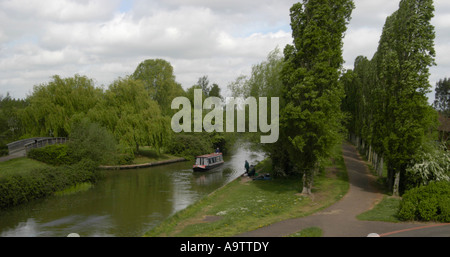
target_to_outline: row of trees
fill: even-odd
[[[342,103],[342,109],[351,114],[347,127],[349,131],[364,143],[365,148],[377,153],[378,156],[382,156],[387,165],[387,182],[394,195],[398,195],[412,183],[414,175],[406,172],[412,165],[423,160],[424,152],[430,152],[433,147],[437,125],[437,113],[428,102],[426,94],[430,92],[431,86],[429,82],[429,67],[434,65],[435,52],[434,47],[434,28],[430,21],[433,16],[434,8],[432,0],[402,0],[399,5],[399,9],[389,16],[385,22],[377,50],[372,59],[362,56],[356,58],[353,70],[349,70],[342,76],[341,80],[344,85],[346,96]]]
[[[220,96],[220,89],[217,84],[210,86],[207,76],[200,78],[199,83],[184,91],[180,84],[176,82],[171,63],[161,59],[149,59],[139,64],[133,74],[124,78],[118,78],[106,88],[95,87],[94,80],[84,76],[76,75],[64,79],[57,75],[53,76],[50,82],[35,86],[31,95],[24,100],[11,99],[8,94],[1,102],[2,106],[0,116],[1,132],[5,134],[4,141],[8,142],[23,138],[43,136],[68,137],[72,132],[75,125],[86,120],[100,125],[112,133],[124,153],[134,153],[139,152],[139,146],[151,146],[155,148],[159,155],[162,148],[168,145],[173,135],[170,126],[171,117],[176,110],[171,109],[172,99],[179,96],[189,96],[189,92],[195,88],[202,87],[210,95]]]
[[[272,160],[274,172],[278,174],[302,174],[303,193],[311,193],[314,175],[320,168],[323,161],[328,159],[334,146],[341,143],[347,131],[361,139],[386,161],[388,169],[388,182],[394,194],[399,194],[400,188],[410,182],[414,176],[406,176],[408,171],[414,174],[414,166],[426,150],[432,148],[433,132],[437,125],[437,112],[428,104],[426,94],[430,92],[429,77],[429,67],[434,64],[434,29],[430,22],[434,9],[432,0],[401,0],[397,11],[387,18],[377,51],[371,60],[361,55],[356,59],[354,69],[343,72],[342,41],[355,4],[352,0],[305,0],[293,5],[290,10],[293,44],[285,47],[282,54],[278,48],[269,54],[266,61],[253,66],[250,77],[241,76],[228,86],[235,96],[251,97],[280,97],[280,130],[279,139],[276,143],[263,145]],[[111,131],[124,148],[130,151],[138,151],[140,145],[151,145],[158,149],[171,142],[170,117],[177,111],[170,108],[172,98],[185,95],[193,103],[194,89],[202,89],[203,97],[214,96],[220,97],[220,88],[215,84],[210,86],[208,76],[201,77],[196,85],[184,91],[176,81],[171,63],[159,59],[142,61],[131,76],[117,79],[106,90],[95,87],[91,79],[81,76],[64,79],[54,75],[52,82],[35,87],[32,95],[26,99],[26,107],[17,113],[24,134],[28,136],[68,136],[74,123],[86,117]],[[434,163],[441,168],[440,163],[448,163],[448,155],[431,154],[443,157]],[[190,135],[179,135],[180,142],[194,142]],[[219,135],[213,142],[223,142],[223,136]],[[251,137],[259,138],[259,133],[251,133]]]
[[[344,129],[343,124],[344,115],[340,108],[341,102],[344,92],[339,78],[343,63],[342,50],[343,44],[342,40],[355,5],[352,0],[327,1],[311,1],[305,0],[301,3],[294,4],[290,10],[292,33],[295,44],[285,46],[283,55],[276,49],[270,53],[266,61],[254,66],[250,77],[240,76],[229,86],[234,95],[249,96],[255,96],[280,97],[280,134],[279,139],[275,144],[266,145],[265,149],[271,157],[275,174],[302,174],[303,193],[311,193],[314,174],[319,170],[321,163],[331,155],[331,149],[337,144],[341,143]]]
[[[365,150],[378,155],[377,164],[382,170],[384,160],[388,170],[387,182],[394,195],[398,195],[401,190],[433,180],[448,180],[450,167],[448,154],[435,147],[437,120],[437,113],[428,102],[426,94],[430,92],[429,67],[434,64],[434,29],[430,22],[434,9],[432,0],[401,0],[397,11],[387,18],[377,51],[371,60],[363,56],[356,57],[353,70],[343,71],[342,40],[354,6],[353,0],[319,1],[305,0],[291,7],[291,24],[294,43],[285,47],[282,55],[277,48],[269,54],[266,61],[254,66],[250,76],[241,76],[228,86],[235,96],[254,96],[280,97],[280,136],[278,142],[263,146],[272,159],[274,172],[282,175],[302,174],[303,193],[310,193],[314,176],[320,168],[322,161],[329,158],[331,149],[348,133],[363,142]],[[444,110],[448,96],[444,79],[442,89],[437,89],[437,100],[435,105]]]

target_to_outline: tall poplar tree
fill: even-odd
[[[399,195],[400,191],[401,177],[405,175],[406,167],[427,136],[429,130],[435,123],[433,112],[428,102],[426,94],[430,92],[429,73],[429,67],[434,64],[435,49],[434,44],[435,32],[430,20],[433,16],[434,8],[432,0],[402,0],[397,11],[393,17],[391,28],[392,32],[387,42],[387,53],[385,62],[389,64],[380,71],[389,78],[389,83],[384,85],[388,100],[386,107],[385,123],[387,132],[383,142],[387,154],[388,172],[392,182],[393,195]]]
[[[329,156],[331,148],[336,144],[341,142],[341,122],[344,116],[340,109],[341,100],[343,96],[343,89],[339,81],[339,77],[343,62],[342,51],[343,39],[354,5],[352,0],[304,0],[303,3],[295,3],[290,10],[292,33],[294,41],[294,45],[289,45],[284,49],[285,61],[282,72],[283,88],[283,97],[287,104],[282,111],[280,120],[283,132],[289,142],[286,146],[291,160],[297,168],[303,172],[303,193],[311,194],[314,173],[318,170],[321,161]]]
[[[430,92],[429,75],[429,67],[434,64],[435,51],[434,46],[434,28],[430,22],[433,15],[434,9],[432,0],[400,0],[399,9],[386,18],[377,51],[371,60],[362,62],[357,58],[352,76],[345,76],[343,80],[346,85],[347,100],[343,103],[343,109],[348,110],[353,116],[351,121],[354,121],[354,133],[361,137],[379,154],[387,161],[388,173],[387,182],[394,195],[400,195],[401,187],[405,188],[408,179],[406,170],[425,142],[429,141],[430,132],[437,124],[436,113],[428,103],[426,94]],[[350,108],[350,103],[355,103],[360,109]]]

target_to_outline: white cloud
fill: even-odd
[[[349,30],[346,34],[344,41],[344,48],[343,55],[346,62],[344,65],[346,69],[352,69],[354,60],[361,55],[368,57],[370,59],[374,54],[378,46],[378,42],[381,35],[381,30],[379,29],[368,27],[362,27]]]
[[[96,21],[108,18],[116,9],[120,1],[118,0],[98,0],[94,1],[84,0],[47,0],[43,1],[27,0],[8,0],[2,1],[1,5],[2,9],[14,14],[17,19],[34,20],[34,19],[61,22],[71,22],[91,20]]]
[[[43,1],[27,0],[0,0],[0,95],[10,92],[13,97],[23,98],[32,91],[33,85],[48,82],[52,75],[72,76],[76,73],[89,76],[101,84],[107,85],[118,77],[131,74],[141,61],[152,58],[164,58],[173,65],[177,80],[186,88],[192,86],[200,76],[208,75],[211,82],[218,83],[225,92],[227,84],[240,75],[249,73],[252,65],[264,60],[268,53],[278,45],[281,49],[291,40],[289,9],[298,0],[254,0],[250,1],[168,0],[163,1],[127,0],[47,0]],[[360,54],[371,58],[377,47],[379,38],[386,17],[398,8],[398,1],[384,0],[380,1],[364,0],[355,0],[356,6],[344,42],[344,57],[347,67],[352,68],[354,59]],[[450,6],[448,1],[436,0],[436,18],[435,16],[437,61],[439,67],[432,69],[432,79],[442,77],[450,64],[448,57],[450,37],[449,28]]]

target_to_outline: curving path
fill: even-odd
[[[324,237],[365,237],[372,233],[376,233],[382,236],[394,236],[399,232],[409,231],[411,234],[401,234],[404,236],[415,236],[414,232],[426,227],[434,227],[444,230],[444,234],[439,234],[436,236],[450,236],[450,228],[449,224],[428,225],[430,223],[396,223],[373,221],[361,221],[356,219],[357,215],[370,209],[379,200],[384,196],[374,188],[375,177],[371,175],[366,165],[357,152],[356,148],[348,143],[343,144],[343,155],[348,172],[350,185],[348,193],[339,201],[331,206],[321,211],[310,216],[286,220],[252,231],[237,235],[239,237],[280,237],[289,235],[310,227],[318,227],[322,229]]]

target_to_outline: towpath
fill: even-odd
[[[348,173],[350,186],[348,192],[341,200],[329,207],[321,211],[310,216],[286,220],[252,231],[237,235],[239,237],[281,237],[289,235],[310,227],[318,227],[322,229],[324,237],[365,237],[373,233],[382,236],[421,236],[425,229],[430,235],[441,236],[450,236],[450,224],[437,224],[413,222],[403,223],[397,223],[373,221],[361,221],[356,218],[357,215],[368,210],[374,206],[384,196],[375,189],[375,177],[371,175],[366,164],[361,158],[353,145],[346,143],[343,146],[343,155]],[[432,231],[440,231],[435,233]]]

